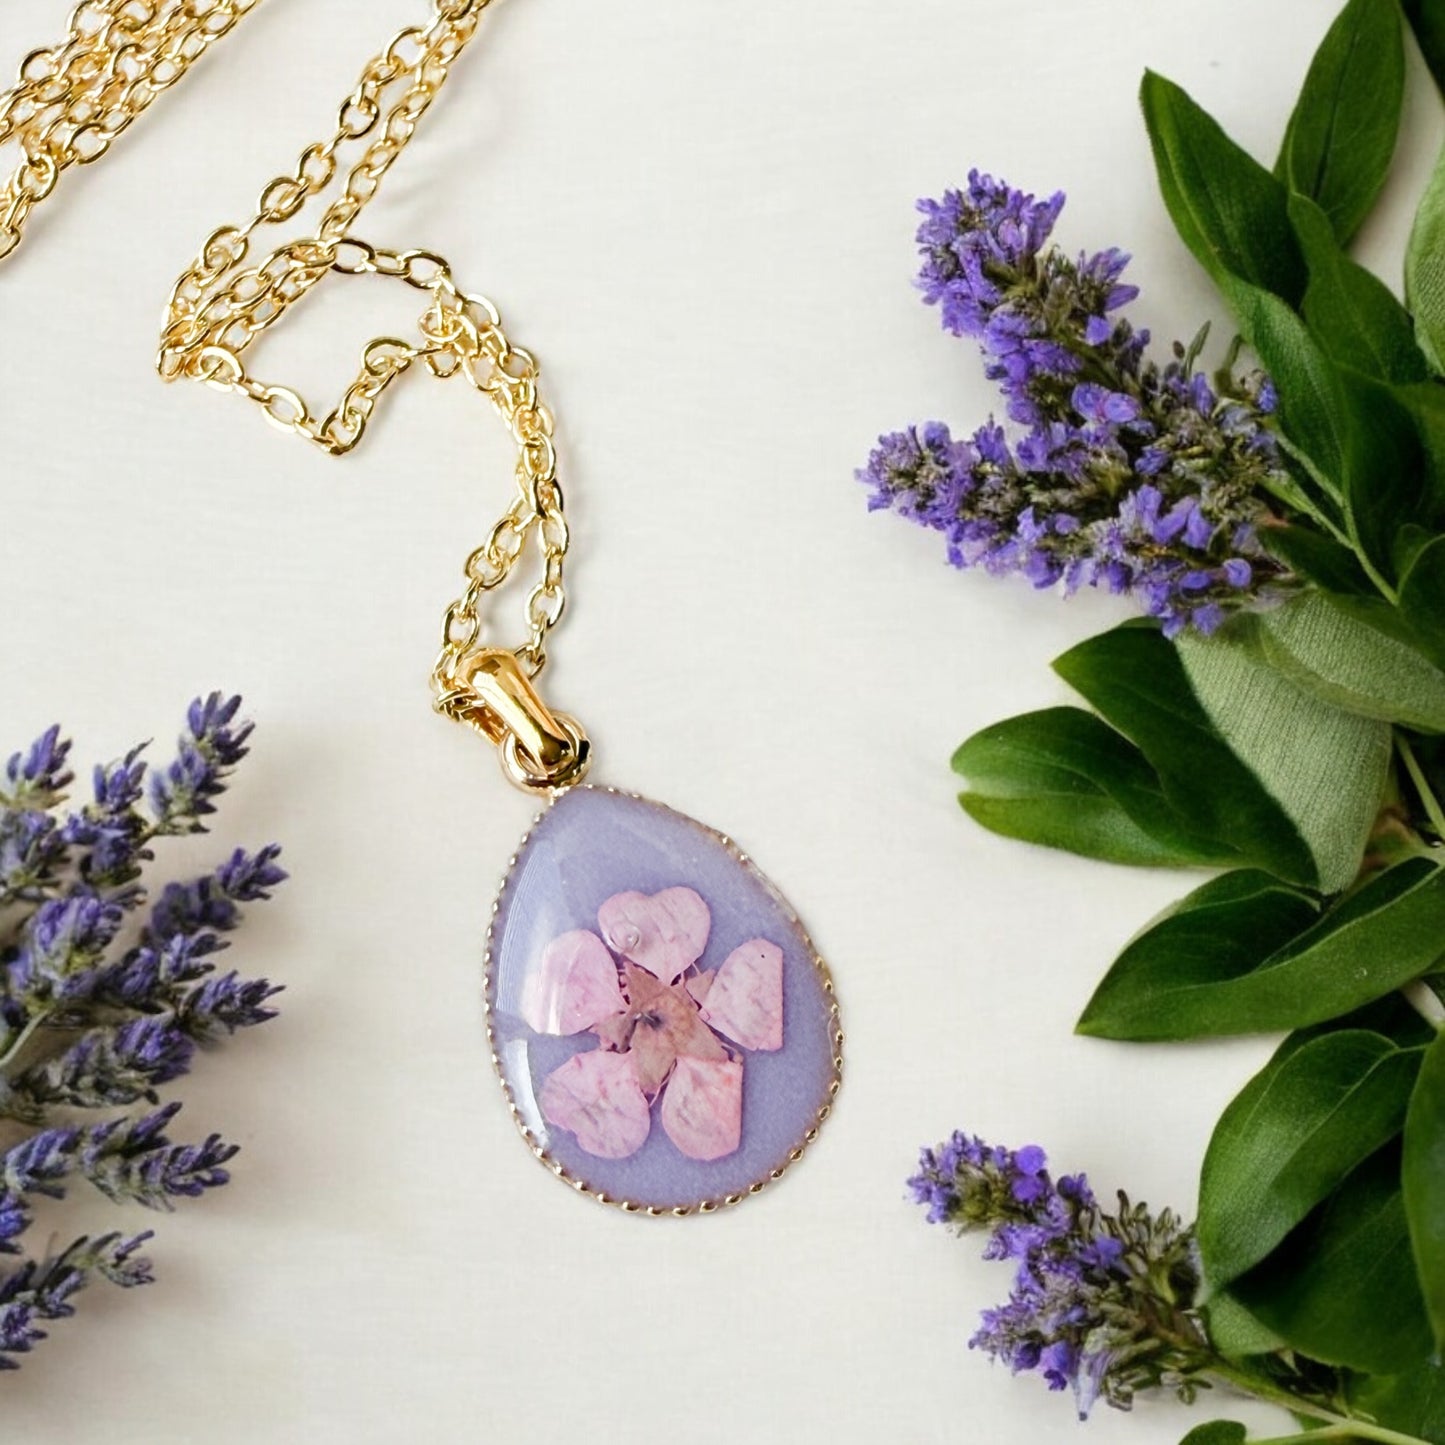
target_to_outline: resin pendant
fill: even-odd
[[[492,1055],[515,1119],[536,1156],[575,1189],[627,1210],[657,1214],[704,1213],[754,1194],[779,1175],[812,1141],[840,1085],[841,1031],[829,973],[785,899],[730,840],[680,813],[635,796],[583,784],[558,794],[521,844],[496,905],[486,953],[486,1002]]]

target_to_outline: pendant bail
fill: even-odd
[[[590,763],[590,743],[576,719],[548,708],[513,652],[503,648],[484,648],[465,654],[455,669],[455,690],[446,698],[446,712],[476,729],[500,748],[503,771],[514,784],[528,790],[559,790],[581,781]]]

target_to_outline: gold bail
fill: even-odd
[[[454,714],[483,733],[500,748],[503,771],[517,786],[532,790],[565,788],[580,781],[590,764],[590,743],[575,718],[549,710],[512,650],[491,647],[469,653],[459,662],[455,674],[459,692],[470,696],[453,702]]]

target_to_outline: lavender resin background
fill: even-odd
[[[833,1000],[809,940],[786,901],[768,881],[709,828],[660,804],[599,788],[579,787],[561,795],[533,828],[503,889],[490,937],[488,987],[495,1051],[521,1120],[550,1157],[594,1192],[648,1206],[674,1208],[746,1191],[788,1160],[827,1103],[835,1077]],[[747,1051],[744,1058],[741,1142],[735,1151],[711,1162],[688,1158],[667,1138],[653,1106],[653,1127],[642,1147],[625,1159],[603,1159],[582,1149],[572,1133],[548,1125],[536,1101],[544,1080],[574,1055],[600,1047],[590,1031],[559,1037],[536,1033],[519,1014],[524,985],[550,941],[573,929],[597,930],[598,906],[620,892],[651,894],[681,886],[696,889],[711,909],[711,929],[698,968],[714,970],[745,940],[765,938],[783,949],[783,1046],[775,1052]]]

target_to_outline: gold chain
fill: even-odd
[[[17,249],[32,209],[52,194],[64,170],[97,161],[161,93],[177,83],[214,42],[227,35],[258,0],[85,0],[71,14],[67,34],[59,44],[34,50],[22,61],[15,86],[0,95],[0,145],[14,142],[22,153],[18,165],[0,184],[0,261]]]
[[[491,402],[518,444],[517,496],[466,562],[464,591],[446,609],[432,683],[436,707],[501,744],[507,773],[523,787],[558,787],[577,780],[587,766],[587,739],[572,718],[549,712],[529,682],[545,665],[547,637],[566,605],[562,571],[569,541],[554,447],[552,414],[538,395],[536,359],[506,337],[496,307],[484,297],[459,291],[447,261],[429,250],[385,250],[354,237],[351,227],[415,132],[492,0],[435,0],[428,24],[403,28],[369,64],[339,108],[333,133],[303,150],[294,169],[266,184],[249,223],[213,230],[170,294],[157,362],[163,379],[192,378],[254,400],[272,423],[340,456],[357,445],[383,392],[418,361],[437,379],[462,376]],[[73,13],[68,41],[26,57],[17,88],[0,97],[0,140],[19,138],[25,159],[0,196],[0,260],[17,246],[26,215],[68,165],[97,159],[134,118],[260,0],[87,0]],[[330,273],[393,277],[428,295],[416,341],[376,337],[363,350],[360,371],[336,407],[319,417],[294,389],[252,377],[243,360],[248,347]],[[526,598],[524,642],[510,649],[481,648],[483,595],[505,582],[535,537],[543,573]],[[289,222],[313,199],[335,190],[313,234],[284,243],[253,261],[251,244],[260,229]],[[364,143],[338,186],[341,152]]]

